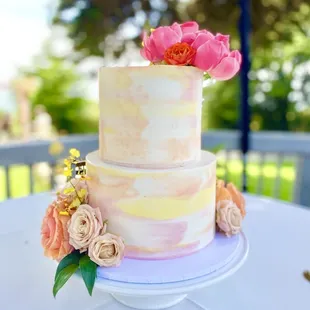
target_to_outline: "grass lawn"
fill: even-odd
[[[261,170],[258,163],[252,162],[248,166],[248,191],[251,193],[258,193],[258,189],[261,183],[261,195],[274,197],[274,188],[276,184],[275,180],[277,179],[278,172],[280,176],[280,190],[277,197],[282,200],[291,201],[293,198],[293,186],[295,178],[295,168],[292,162],[284,162],[279,172],[277,170],[276,163],[270,162],[266,162]],[[30,191],[29,170],[28,166],[12,166],[10,170],[10,175],[11,193],[13,198],[20,197],[28,195]],[[228,181],[233,181],[240,189],[241,183],[241,176],[242,166],[240,160],[230,160],[227,165],[228,170],[227,177]],[[34,192],[36,193],[49,190],[49,181],[35,177],[34,180]],[[6,200],[6,190],[4,169],[0,168],[0,201]],[[218,178],[224,178],[225,174],[224,163],[219,160],[217,171]]]
[[[293,201],[294,183],[296,175],[296,170],[294,165],[291,161],[287,161],[282,164],[280,172],[274,162],[266,162],[261,168],[258,163],[253,162],[248,164],[247,170],[248,184],[248,192],[255,193],[277,198],[282,200],[289,201]],[[241,181],[242,165],[240,160],[230,160],[227,165],[227,180],[235,183],[240,189],[241,185]],[[224,178],[225,174],[224,162],[219,161],[218,163],[217,174],[219,178]],[[275,193],[274,193],[278,174],[280,178],[279,190],[275,197]],[[261,190],[259,193],[259,187]]]
[[[22,197],[23,196],[27,196],[30,192],[29,166],[24,166],[17,165],[10,168],[10,178],[11,194],[12,198]],[[48,181],[38,177],[34,177],[34,192],[36,193],[45,191],[49,190],[49,185]],[[0,168],[0,201],[6,200],[6,190],[5,173],[3,168]]]

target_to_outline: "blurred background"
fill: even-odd
[[[8,1],[0,0],[0,33],[1,37],[0,66],[0,201],[13,197],[19,197],[53,188],[65,181],[59,174],[58,164],[71,146],[80,149],[83,155],[97,148],[98,116],[98,100],[97,71],[100,66],[123,65],[146,65],[139,53],[142,31],[173,23],[194,20],[203,28],[231,35],[232,49],[240,49],[242,33],[249,42],[250,71],[245,74],[249,80],[249,93],[243,100],[249,107],[249,150],[243,150],[240,141],[240,129],[245,128],[241,105],[245,82],[238,77],[226,82],[212,83],[204,88],[203,123],[203,144],[205,148],[217,153],[219,161],[218,176],[234,182],[241,188],[244,181],[244,188],[250,192],[310,205],[310,79],[310,0],[240,0],[110,0],[12,0]],[[241,17],[248,4],[250,21],[245,25]]]

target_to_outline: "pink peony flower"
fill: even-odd
[[[182,43],[186,43],[190,45],[194,42],[197,36],[197,34],[195,33],[185,33],[184,35],[183,33],[182,39]]]
[[[207,39],[206,34],[202,34],[197,37],[195,41],[200,41],[197,43],[193,42],[192,46],[197,49],[196,57],[195,58],[194,65],[200,69],[208,72],[210,70],[215,67],[219,64],[223,57],[228,56],[228,50],[222,42],[215,39]],[[205,40],[205,43],[201,43]]]
[[[229,35],[223,35],[219,33],[217,35],[216,33],[215,39],[222,42],[225,46],[227,49],[228,51],[230,47],[229,41],[230,37]]]
[[[230,54],[223,57],[219,63],[209,71],[208,72],[211,77],[218,80],[228,80],[230,79],[239,71],[241,62],[241,54],[237,50],[230,52]]]
[[[196,36],[200,33],[198,24],[192,21],[181,24],[174,23],[170,26],[159,27],[153,31],[149,37],[144,33],[143,36],[143,47],[141,50],[141,56],[146,59],[154,63],[162,61],[164,58],[164,54],[167,49],[176,43],[184,42],[190,44],[195,40]]]
[[[171,29],[175,31],[176,32],[178,36],[182,37],[183,31],[182,33],[181,25],[175,22],[175,23],[172,24]]]
[[[192,44],[192,47],[196,49],[197,50],[198,48],[206,43],[211,40],[215,38],[214,37],[212,33],[205,31],[207,32],[201,32],[197,33],[195,39]]]
[[[199,31],[188,33],[183,34],[182,38],[182,42],[188,43],[189,44],[193,47],[197,49],[198,47],[210,39],[214,39],[214,35],[206,30],[199,30]],[[199,37],[198,42],[196,39]],[[192,44],[195,42],[195,45]]]
[[[241,62],[241,54],[237,51],[229,51],[230,44],[229,43],[229,36],[227,35],[218,34],[214,36],[209,32],[201,32],[196,38],[192,45],[193,48],[197,49],[197,51],[194,63],[195,66],[203,70],[208,72],[211,77],[218,80],[227,80],[231,78],[239,71]]]
[[[51,258],[56,260],[60,260],[67,255],[75,249],[69,244],[69,236],[67,228],[68,221],[70,220],[70,216],[60,215],[55,202],[48,207],[44,218],[41,229],[41,243],[44,249],[44,255]]]
[[[152,62],[159,62],[163,60],[165,51],[171,46],[176,43],[181,42],[182,34],[180,26],[176,22],[172,26],[168,26],[160,27],[154,30],[149,37],[145,33],[143,39],[143,47],[141,50],[141,56],[146,59]]]
[[[224,35],[219,33],[214,36],[212,33],[204,29],[200,31],[198,24],[193,21],[189,21],[182,24],[174,23],[172,26],[160,27],[154,30],[149,37],[144,34],[143,42],[144,46],[141,51],[141,55],[153,63],[159,63],[164,60],[171,65],[192,65],[206,72],[215,79],[220,80],[227,80],[233,77],[239,71],[241,62],[241,54],[237,51],[230,51],[229,35]],[[167,57],[175,43],[185,43],[195,50],[191,55],[191,59],[184,61],[183,53],[179,55],[182,61],[175,61],[175,54],[171,61],[171,57]]]
[[[194,21],[190,21],[186,22],[180,25],[180,27],[184,36],[184,34],[192,33],[196,33],[199,29],[199,25]]]

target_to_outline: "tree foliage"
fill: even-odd
[[[239,0],[194,0],[190,1],[164,0],[87,0],[61,0],[53,22],[66,26],[69,32],[69,36],[73,39],[75,50],[79,52],[81,57],[92,55],[103,56],[107,50],[112,50],[115,56],[120,56],[125,48],[126,42],[134,40],[139,45],[141,41],[140,37],[143,29],[155,28],[160,25],[168,25],[175,21],[182,22],[189,20],[195,20],[203,27],[215,32],[230,33],[236,40],[238,29],[238,20],[240,13]],[[310,0],[256,0],[251,2],[251,17],[254,48],[270,46],[275,41],[290,41],[294,30],[306,32],[309,24],[304,23],[310,20],[308,5]],[[130,33],[122,30],[130,28]],[[232,44],[238,47],[238,41]]]
[[[84,94],[79,91],[79,76],[76,72],[75,66],[67,62],[61,58],[48,55],[44,65],[39,64],[29,72],[25,73],[29,76],[36,77],[39,85],[31,99],[32,104],[34,108],[39,105],[43,105],[51,116],[53,125],[58,132],[66,134],[71,133],[80,133],[97,132],[98,128],[98,108],[96,104],[85,98]]]
[[[250,88],[251,92],[250,102],[252,110],[252,121],[251,126],[253,130],[310,130],[310,111],[309,107],[310,97],[309,85],[310,73],[305,72],[304,77],[297,77],[310,55],[309,51],[310,41],[309,37],[310,21],[310,0],[252,0],[251,5],[251,59],[252,67]],[[191,20],[197,21],[202,28],[206,28],[214,32],[227,33],[231,35],[233,48],[239,48],[238,22],[240,14],[239,0],[193,0],[189,1],[165,0],[115,0],[111,1],[95,0],[61,0],[54,20],[56,24],[64,25],[73,41],[75,50],[81,58],[93,55],[103,57],[112,51],[117,58],[124,52],[127,42],[133,41],[140,47],[142,31],[162,25],[168,25],[175,21],[180,22]],[[205,89],[204,118],[204,128],[238,128],[239,112],[239,82],[237,78],[230,81],[222,82]],[[299,90],[295,89],[294,83],[301,85]]]
[[[310,51],[307,47],[310,43],[310,38],[299,32],[294,32],[291,44],[280,42],[275,43],[268,53],[262,49],[256,51],[252,61],[252,70],[250,74],[250,96],[249,101],[251,105],[252,117],[251,130],[310,131]],[[205,89],[204,120],[204,129],[211,128],[238,128],[239,113],[240,89],[238,83],[238,79],[233,79],[224,83],[218,82],[214,85]]]

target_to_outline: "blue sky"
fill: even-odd
[[[0,36],[1,40],[0,47],[0,82],[6,82],[14,76],[18,67],[22,65],[26,65],[30,63],[32,56],[39,52],[43,42],[49,36],[48,17],[48,12],[47,5],[50,4],[55,5],[58,0],[0,0]]]

